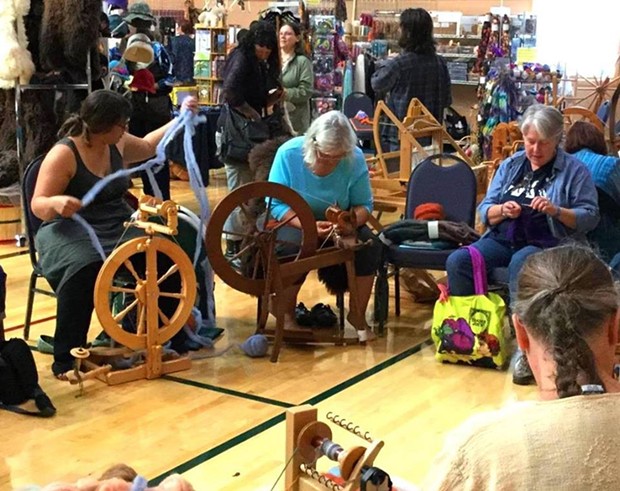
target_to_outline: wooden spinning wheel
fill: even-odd
[[[620,76],[612,77],[587,77],[580,75],[576,75],[574,80],[575,84],[575,94],[568,103],[572,106],[577,106],[582,107],[594,113],[596,113],[603,102],[609,99],[614,90],[618,85],[620,81]]]
[[[196,297],[196,280],[192,263],[184,251],[172,241],[164,238],[148,236],[134,239],[123,244],[110,255],[100,270],[95,287],[95,310],[104,330],[116,341],[133,350],[146,349],[149,344],[162,345],[176,334],[183,326],[189,317]],[[122,293],[133,299],[120,313],[112,314],[110,296],[118,293]],[[176,310],[170,318],[166,317],[158,306],[159,297],[176,298],[179,302]],[[181,287],[179,292],[162,291],[159,286],[165,279],[178,272],[180,279]],[[146,259],[146,271],[142,275],[136,271],[131,260],[133,256],[145,253]],[[131,274],[131,287],[115,285],[115,279],[120,271],[126,269]],[[170,259],[172,266],[162,274],[157,270],[157,258],[161,253]],[[123,319],[135,312],[136,321],[136,334],[123,329]]]
[[[239,187],[224,198],[213,211],[206,233],[206,250],[213,270],[225,283],[239,291],[259,297],[259,312],[257,332],[273,337],[274,341],[271,362],[277,361],[282,341],[305,343],[331,342],[336,344],[357,343],[359,338],[345,338],[343,332],[338,329],[284,331],[284,305],[279,301],[285,289],[298,282],[309,271],[336,264],[346,264],[352,311],[358,308],[354,263],[354,250],[331,247],[317,249],[318,239],[315,218],[308,204],[293,190],[280,184],[267,182],[254,182]],[[278,231],[294,218],[300,219],[302,238],[298,253],[290,256],[278,256],[276,248],[288,244],[278,238]],[[238,233],[226,228],[226,220],[238,207],[244,217],[246,229],[244,233]],[[274,220],[271,211],[276,199],[288,205],[294,213],[293,217],[281,222]],[[234,257],[226,258],[222,246],[222,239],[227,236],[241,241],[241,250]],[[276,327],[272,330],[265,328],[270,309],[276,319]],[[240,258],[244,260],[249,258],[241,268],[233,268],[233,261]]]
[[[259,200],[265,200],[268,216],[273,205],[273,198],[289,205],[302,225],[302,240],[299,252],[295,258],[288,258],[288,260],[305,258],[315,253],[318,239],[314,216],[308,204],[293,190],[280,184],[267,182],[256,182],[241,186],[230,193],[215,207],[209,222],[205,240],[209,258],[213,270],[225,283],[239,291],[259,297],[265,293],[267,279],[263,273],[268,269],[269,253],[278,243],[277,231],[287,223],[281,223],[274,227],[258,227],[256,221]],[[243,242],[239,257],[247,253],[254,255],[254,262],[251,266],[252,272],[246,275],[234,268],[231,264],[236,257],[226,259],[222,246],[222,238],[225,234]],[[247,231],[242,234],[225,229],[225,222],[238,206],[247,224]],[[291,278],[286,284],[290,284],[297,278]]]
[[[564,128],[566,132],[576,121],[583,121],[591,123],[599,129],[603,134],[604,130],[604,126],[602,122],[594,112],[586,108],[578,106],[572,106],[564,109],[562,112],[564,120]]]
[[[112,385],[144,378],[153,379],[167,373],[188,369],[192,362],[186,357],[165,359],[162,345],[176,334],[188,320],[196,298],[196,279],[192,262],[180,246],[170,240],[154,235],[158,233],[177,235],[178,206],[169,200],[155,206],[147,203],[153,198],[142,197],[137,220],[128,224],[145,230],[146,236],[130,240],[116,248],[105,261],[100,271],[95,284],[94,309],[106,333],[124,347],[111,349],[92,348],[81,360],[74,371],[76,376],[68,380],[74,383],[96,377]],[[109,356],[131,356],[144,353],[145,363],[122,370],[113,371],[109,361]],[[174,299],[178,302],[172,315],[163,314],[159,301],[165,298]],[[113,296],[122,294],[125,298],[122,309],[117,313],[112,312]],[[178,275],[178,291],[165,290],[165,281]],[[131,315],[135,315],[135,332],[128,331],[122,323]],[[170,265],[166,271],[158,271],[159,259],[166,257]],[[155,215],[165,217],[165,225],[148,220]],[[137,268],[135,264],[144,264],[144,268]],[[80,367],[86,372],[81,376]],[[122,276],[124,284],[118,284]]]

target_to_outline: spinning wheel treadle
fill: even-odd
[[[104,330],[116,341],[125,346],[135,350],[147,348],[149,344],[162,345],[181,329],[189,317],[196,295],[196,280],[191,262],[187,255],[172,241],[158,237],[140,237],[124,243],[109,256],[99,273],[95,287],[95,310]],[[126,293],[133,296],[133,301],[117,314],[113,314],[110,307],[110,295],[114,293]],[[176,298],[180,301],[176,310],[169,320],[161,311],[157,303],[160,297]],[[161,291],[158,285],[172,274],[180,274],[181,288],[178,292]],[[114,285],[114,279],[123,267],[130,271],[135,287],[123,287]],[[146,273],[138,274],[131,263],[131,256],[146,253]],[[123,329],[122,321],[131,311],[135,311],[137,332],[133,333]],[[169,258],[173,264],[169,270],[164,272],[157,271],[157,254],[163,254]],[[146,326],[149,320],[161,325],[155,332],[149,333]],[[150,270],[157,273],[152,278],[149,274]],[[151,343],[146,338],[153,335]]]
[[[309,206],[295,191],[281,184],[266,182],[256,182],[241,186],[230,193],[215,208],[209,222],[206,235],[206,248],[213,270],[225,283],[239,291],[256,296],[264,295],[266,288],[266,279],[258,274],[268,270],[271,257],[270,252],[277,244],[282,242],[277,239],[277,231],[288,222],[281,222],[273,227],[266,226],[263,231],[256,224],[257,215],[256,208],[263,209],[252,204],[252,200],[264,200],[267,208],[266,223],[273,218],[270,212],[274,198],[286,203],[300,221],[302,226],[302,240],[299,252],[295,258],[279,258],[279,263],[307,257],[315,253],[318,239],[314,216]],[[238,206],[247,223],[247,233],[238,233],[225,229],[226,220]],[[224,234],[242,241],[241,250],[234,258],[226,258],[222,249],[222,239]],[[254,253],[249,269],[251,274],[245,274],[236,270],[231,263],[235,258]],[[286,284],[292,284],[297,278],[290,277],[285,279]]]

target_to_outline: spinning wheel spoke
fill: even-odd
[[[298,216],[295,212],[292,216],[281,222],[277,222],[279,223],[270,231],[272,232],[276,232],[281,228],[285,226],[289,223],[294,219],[298,217]]]
[[[178,293],[170,292],[161,292],[160,290],[159,296],[163,297],[168,298],[182,299],[183,298],[182,294]]]
[[[122,321],[129,312],[135,308],[139,301],[137,298],[133,301],[117,314],[113,317],[115,321],[120,322]]]
[[[168,278],[179,271],[179,268],[177,264],[173,264],[164,275],[163,275],[157,280],[157,284],[159,285]]]
[[[142,335],[146,334],[146,309],[144,305],[140,305],[137,326],[137,335]]]
[[[169,325],[170,323],[170,319],[163,313],[161,309],[158,308],[158,314],[161,321],[162,321],[163,325]]]
[[[143,281],[143,278],[141,278],[134,268],[133,263],[129,260],[124,260],[123,264],[131,274],[137,282],[139,282]]]
[[[239,237],[242,239],[248,237],[249,235],[245,233],[233,232],[235,231],[222,230],[222,234]]]
[[[273,197],[270,196],[268,199],[266,209],[266,216],[268,220],[271,215],[271,208],[273,200]]]
[[[262,254],[261,251],[257,251],[256,255],[255,253],[254,265],[252,273],[252,279],[257,279],[258,277],[259,265],[265,262]],[[265,267],[262,271],[266,271]]]
[[[131,294],[135,294],[136,290],[134,288],[130,288],[112,285],[109,291],[112,293],[120,293]]]

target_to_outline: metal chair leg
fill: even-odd
[[[395,266],[394,267],[394,274],[395,296],[395,314],[398,318],[399,317],[401,312],[400,305],[400,289],[399,268]]]
[[[30,276],[28,292],[27,307],[25,317],[24,326],[24,330],[23,335],[25,340],[29,339],[30,328],[32,316],[34,299],[37,276],[35,272],[33,271]]]

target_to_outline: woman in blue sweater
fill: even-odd
[[[597,227],[588,234],[588,238],[598,249],[603,258],[608,261],[620,252],[620,159],[614,156],[607,155],[607,149],[603,133],[591,123],[583,121],[576,121],[568,131],[566,141],[565,150],[581,161],[589,170],[597,190],[600,213],[600,221]]]
[[[308,203],[314,214],[318,235],[321,242],[332,234],[334,225],[325,218],[326,209],[333,204],[344,210],[351,210],[355,212],[358,237],[363,241],[374,238],[366,223],[372,210],[372,196],[367,165],[362,152],[356,145],[356,137],[347,118],[340,111],[331,111],[322,115],[312,123],[305,136],[291,139],[278,149],[268,180],[285,185],[295,190]],[[355,257],[356,283],[359,295],[358,299],[361,313],[366,311],[375,275],[380,259],[380,245],[377,240],[372,240],[371,244],[357,250]],[[301,284],[289,288],[284,301],[286,306],[285,327],[295,328],[295,304]],[[294,217],[287,227],[282,228],[279,237],[283,243],[299,244],[301,240],[301,222]],[[295,213],[285,203],[274,200],[271,213],[278,221],[285,221]],[[373,337],[364,318],[353,318],[350,312],[347,320],[355,326],[362,341]],[[294,254],[298,249],[294,246],[278,252],[283,255]]]

